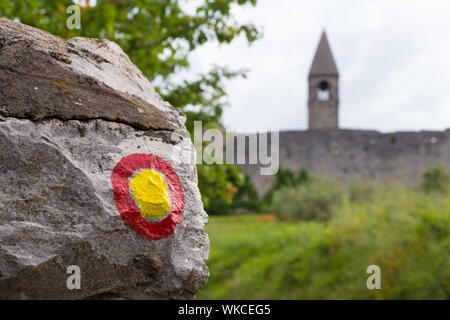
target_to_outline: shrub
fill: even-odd
[[[406,188],[399,184],[381,185],[380,196],[369,202],[345,202],[328,223],[310,222],[287,223],[282,221],[264,222],[259,215],[246,216],[211,217],[207,227],[211,242],[210,258],[207,262],[212,276],[205,288],[200,290],[198,298],[205,299],[450,299],[450,195],[441,193],[428,194]],[[381,290],[368,290],[366,286],[366,268],[370,265],[378,265],[381,270]]]
[[[312,220],[324,221],[329,219],[332,215],[333,211],[337,210],[341,203],[342,199],[342,191],[335,181],[322,178],[317,178],[305,183],[301,184],[295,187],[284,187],[274,193],[272,202],[271,209],[277,216],[281,220],[289,221]]]
[[[428,170],[424,172],[422,176],[423,178],[423,182],[421,186],[423,190],[427,193],[434,192],[445,192],[449,187],[450,182],[450,178],[446,171],[445,167],[442,165],[438,165],[428,169]]]
[[[259,198],[257,192],[251,179],[249,175],[244,175],[244,183],[238,187],[237,192],[233,200],[232,209],[236,212],[240,211],[257,213],[261,210],[262,202]]]
[[[359,175],[355,175],[348,178],[345,182],[344,187],[347,194],[350,202],[366,202],[371,201],[377,196],[379,192],[382,188],[380,188],[378,183],[372,180],[367,179],[363,180]]]
[[[263,205],[265,209],[270,209],[275,192],[285,187],[295,187],[302,184],[306,183],[311,179],[307,171],[303,169],[300,170],[297,176],[295,176],[295,173],[289,169],[284,169],[280,167],[275,177],[275,179],[270,190],[264,196],[263,201]]]

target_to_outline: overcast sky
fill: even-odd
[[[366,1],[342,0],[325,1],[273,0],[259,0],[257,7],[239,8],[233,11],[240,22],[250,21],[263,29],[264,37],[249,47],[243,38],[228,46],[209,45],[198,50],[192,56],[192,72],[206,72],[214,64],[225,65],[236,69],[247,68],[250,72],[247,79],[230,81],[227,85],[231,106],[225,110],[224,123],[227,128],[242,129],[307,129],[307,75],[322,29],[326,28],[329,40],[340,74],[340,128],[374,129],[381,131],[439,130],[450,128],[450,1],[427,0]]]

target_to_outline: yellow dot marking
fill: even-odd
[[[151,218],[159,219],[165,216],[170,210],[170,201],[168,189],[166,183],[162,174],[151,170],[143,170],[145,171],[138,172],[130,182],[130,187],[134,198],[139,206],[141,211],[141,215],[144,219]]]

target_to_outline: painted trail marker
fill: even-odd
[[[151,154],[132,154],[122,158],[115,167],[111,176],[114,196],[117,208],[123,219],[125,224],[131,227],[142,237],[157,240],[164,238],[173,233],[177,224],[182,222],[181,215],[184,208],[184,196],[178,175],[172,167],[170,163],[155,155]]]

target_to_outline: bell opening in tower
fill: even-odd
[[[317,91],[317,100],[322,101],[326,101],[330,100],[330,91],[328,82],[324,81],[321,81],[319,84]]]

